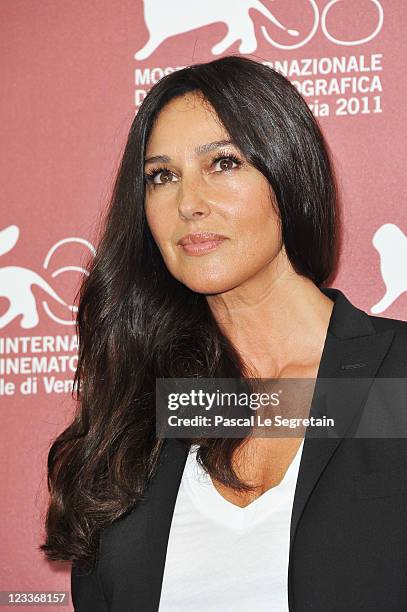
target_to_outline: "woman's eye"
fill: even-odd
[[[167,168],[153,168],[151,171],[145,174],[145,179],[146,183],[154,187],[161,186],[175,182],[173,179],[175,175]],[[215,171],[220,172],[232,170],[241,166],[242,162],[236,157],[232,155],[220,155],[211,162],[215,167]]]
[[[239,159],[233,156],[222,156],[224,157],[219,157],[215,159],[213,163],[220,168],[220,171],[226,171],[231,170],[241,165],[241,163]]]
[[[162,185],[173,182],[172,179],[173,175],[170,171],[165,169],[155,170],[149,173],[146,173],[146,182],[155,185]]]

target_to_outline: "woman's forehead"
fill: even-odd
[[[198,100],[173,99],[161,110],[154,123],[149,136],[146,151],[146,157],[166,153],[155,149],[165,147],[171,149],[181,147],[193,150],[198,154],[204,152],[198,149],[215,141],[223,141],[230,140],[227,132],[220,121],[212,107],[203,104]]]

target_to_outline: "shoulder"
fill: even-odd
[[[377,333],[386,333],[393,332],[393,336],[392,341],[382,367],[381,376],[396,376],[405,377],[407,374],[407,322],[403,320],[371,315],[368,315],[370,321]]]
[[[403,336],[407,336],[407,321],[385,317],[377,316],[366,313],[370,321],[377,332],[385,331],[389,329],[394,330],[398,334]]]

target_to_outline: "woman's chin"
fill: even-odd
[[[235,286],[230,280],[226,281],[225,279],[213,279],[201,277],[198,279],[190,280],[190,279],[182,281],[188,288],[197,293],[211,295],[223,293],[231,289]]]

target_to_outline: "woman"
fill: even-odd
[[[171,73],[149,91],[132,124],[97,253],[81,289],[78,317],[79,361],[75,379],[81,392],[74,422],[56,439],[49,453],[50,505],[46,523],[47,539],[42,547],[49,559],[72,560],[72,597],[78,612],[246,610],[310,611],[405,610],[407,550],[407,448],[404,439],[351,438],[360,421],[371,378],[405,376],[407,369],[407,323],[368,315],[351,304],[340,290],[320,287],[334,273],[339,243],[337,193],[327,146],[310,110],[293,85],[280,74],[248,58],[231,56]],[[342,435],[273,437],[161,439],[155,435],[155,386],[157,378],[279,378],[343,378],[359,377],[330,409]],[[308,408],[310,416],[323,415],[314,400]]]

